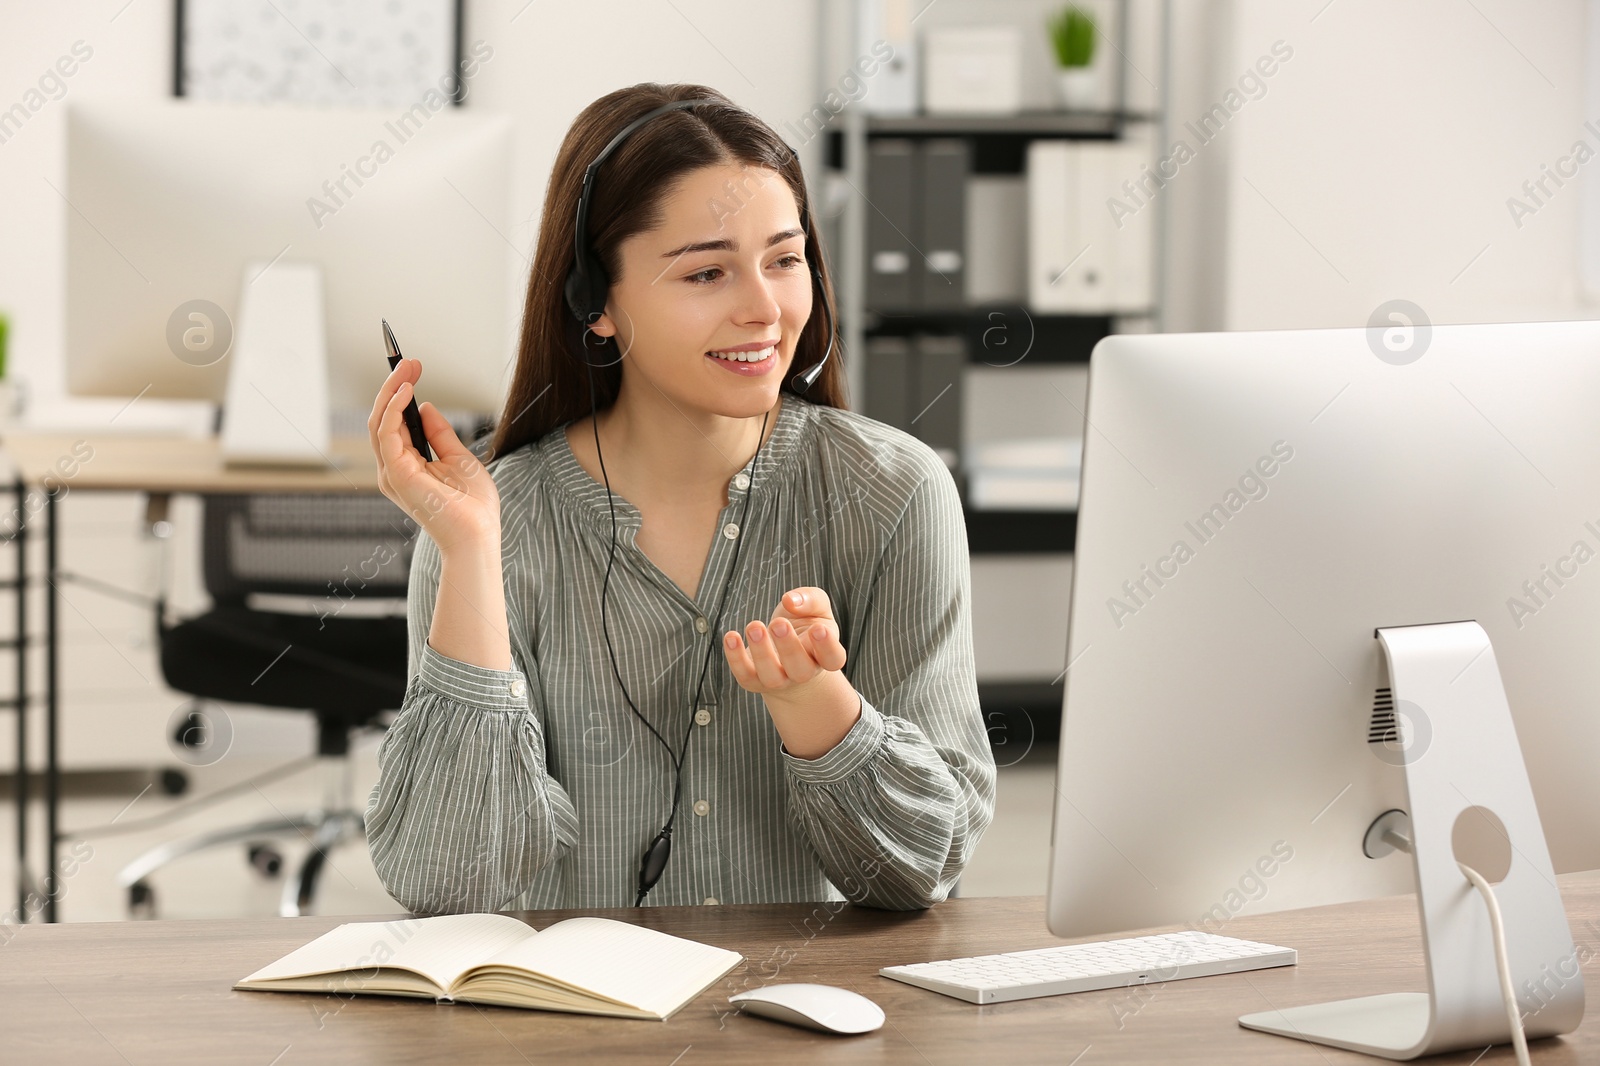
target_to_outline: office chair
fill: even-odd
[[[214,605],[204,613],[170,625],[163,594],[155,601],[161,665],[166,684],[201,700],[218,700],[314,714],[325,800],[319,808],[158,845],[129,863],[119,874],[132,917],[154,917],[155,901],[148,875],[174,860],[214,846],[297,833],[312,845],[297,874],[285,882],[279,913],[287,917],[307,912],[329,851],[343,842],[364,838],[364,816],[350,796],[349,742],[354,731],[382,727],[381,714],[401,707],[407,680],[407,628],[403,610],[416,525],[395,504],[380,495],[210,495],[203,497],[202,573]],[[275,874],[282,859],[267,845],[250,844],[249,860],[264,873]],[[312,614],[261,608],[272,596],[299,597]],[[381,599],[399,614],[386,617],[358,616]],[[191,709],[191,728],[204,728],[205,716]],[[191,740],[181,718],[176,740]]]

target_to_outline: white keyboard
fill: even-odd
[[[1296,964],[1297,952],[1292,949],[1191,930],[1180,932],[881,968],[880,975],[977,1004],[985,1004],[1222,974]]]

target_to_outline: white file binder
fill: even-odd
[[[1122,186],[1129,182],[1137,193],[1148,155],[1140,144],[1055,141],[1035,141],[1028,147],[1027,184],[1029,220],[1028,291],[1030,307],[1042,312],[1092,314],[1144,312],[1151,306],[1155,198],[1141,193],[1135,196]]]

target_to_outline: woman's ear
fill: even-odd
[[[614,339],[620,353],[620,357],[626,357],[635,332],[631,316],[608,300],[606,308],[593,322],[588,328],[597,336],[604,339]],[[628,335],[624,337],[618,326],[619,318],[627,318],[629,326]]]

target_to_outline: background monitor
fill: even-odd
[[[496,414],[509,381],[518,304],[512,289],[526,262],[509,237],[510,124],[507,119],[460,114],[456,109],[368,110],[174,101],[159,103],[72,103],[67,123],[67,232],[66,341],[68,390],[75,395],[223,399],[230,359],[179,358],[170,334],[176,312],[195,301],[214,303],[236,324],[249,262],[316,263],[322,278],[331,409],[365,413],[387,373],[379,319],[388,318],[406,356],[424,360],[420,396],[443,408]]]
[[[1047,911],[1056,935],[1094,934],[1172,922],[1221,931],[1230,916],[1410,891],[1413,867],[1405,855],[1366,859],[1362,837],[1378,814],[1404,804],[1403,761],[1426,747],[1429,722],[1405,722],[1407,750],[1368,741],[1381,662],[1374,627],[1475,619],[1489,633],[1556,871],[1600,866],[1600,515],[1600,322],[1108,337],[1093,352]]]

